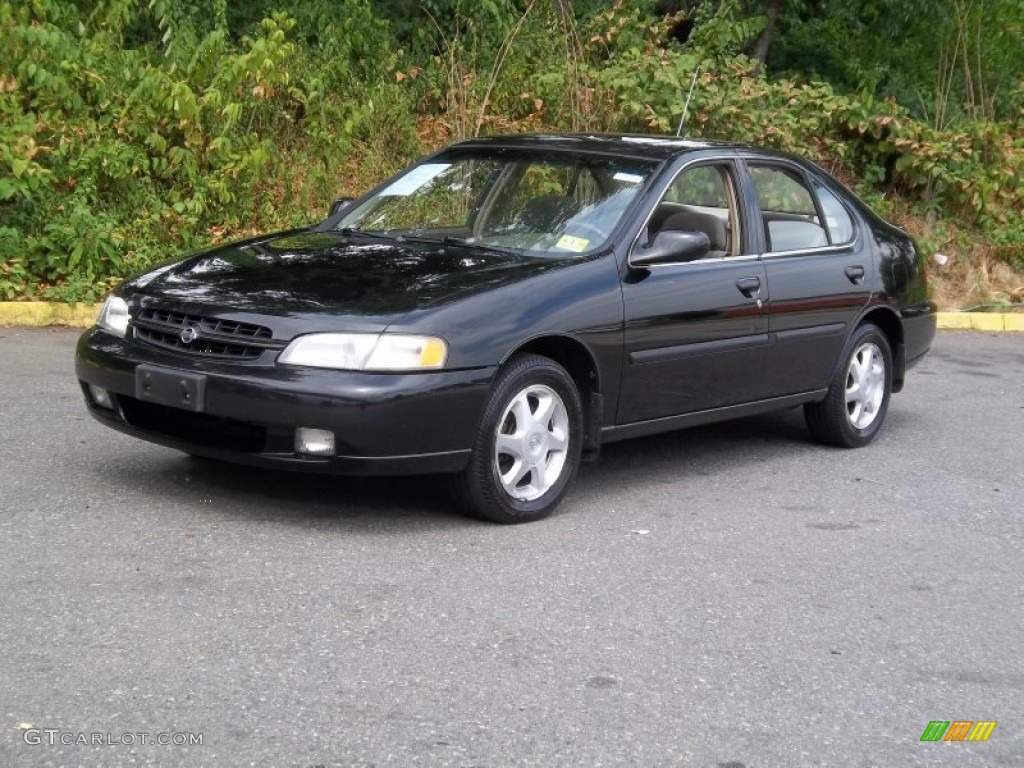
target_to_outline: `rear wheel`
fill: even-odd
[[[886,335],[876,326],[869,323],[856,328],[843,351],[843,365],[836,373],[823,401],[805,405],[805,417],[812,435],[821,442],[832,445],[851,448],[863,446],[870,442],[880,430],[886,414],[892,390],[892,354]]]
[[[500,373],[484,415],[469,465],[454,481],[456,496],[469,514],[499,523],[518,523],[538,520],[550,514],[563,498],[576,475],[582,450],[582,406],[576,386],[566,371],[550,359],[536,355],[525,355],[515,359]]]

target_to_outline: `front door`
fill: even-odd
[[[764,384],[763,370],[768,339],[767,305],[768,291],[764,266],[756,254],[747,253],[749,238],[744,238],[737,202],[735,168],[730,160],[686,166],[679,172],[652,213],[641,241],[649,242],[660,229],[704,231],[712,248],[706,258],[684,263],[653,266],[645,270],[632,269],[623,282],[625,314],[623,374],[617,421],[619,425],[718,408],[759,398]]]

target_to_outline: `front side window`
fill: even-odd
[[[604,245],[654,170],[654,164],[640,160],[618,159],[573,152],[527,152],[496,148],[492,150],[457,150],[436,157],[407,171],[355,206],[338,224],[336,228],[378,235],[424,239],[457,239],[468,243],[555,255],[593,252]]]
[[[700,231],[708,235],[710,246],[709,258],[720,258],[739,254],[740,241],[736,202],[735,187],[729,164],[708,164],[685,168],[672,181],[651,217],[648,227],[648,241],[652,241],[658,232],[667,230]]]
[[[689,168],[680,173],[669,187],[665,197],[666,201],[689,205],[727,209],[731,206],[729,189],[731,185],[726,170],[720,166],[707,165]]]

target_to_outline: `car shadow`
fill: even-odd
[[[176,502],[203,509],[203,513],[221,517],[382,533],[443,527],[486,526],[490,524],[460,514],[450,496],[447,477],[431,476],[361,477],[316,475],[264,469],[159,451],[154,458],[136,457],[130,472],[107,461],[97,468],[111,487],[137,499],[141,493],[151,498],[149,508],[167,514]],[[598,462],[584,464],[570,497],[598,493],[601,485],[649,485],[678,478],[680,467],[697,476],[713,476],[726,460],[731,468],[761,461],[765,450],[817,451],[823,449],[811,441],[799,410],[789,410],[605,445]]]

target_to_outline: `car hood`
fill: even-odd
[[[206,308],[210,311],[253,314],[303,319],[348,317],[357,326],[382,327],[409,312],[443,304],[459,296],[474,294],[567,264],[565,259],[537,258],[462,245],[369,238],[355,233],[305,231],[285,233],[221,247],[147,273],[129,282],[125,289],[143,294],[142,304]]]

